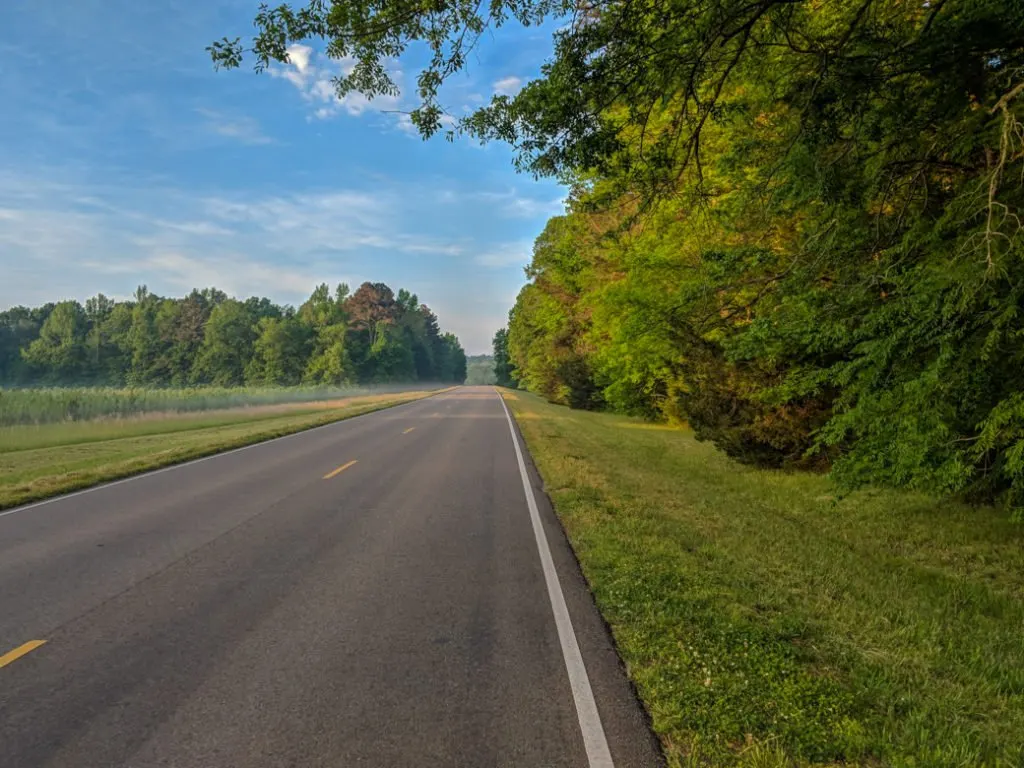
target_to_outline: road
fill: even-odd
[[[564,536],[542,492],[532,513],[523,477],[534,490],[541,486],[532,465],[522,474],[503,403],[491,388],[462,387],[427,399],[0,515],[0,764],[14,768],[214,767],[413,766],[640,767],[661,765],[658,750]],[[541,552],[548,546],[551,568],[546,575]],[[556,625],[559,594],[567,612]]]

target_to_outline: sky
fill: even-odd
[[[239,298],[257,294],[298,306],[318,283],[378,281],[414,292],[437,313],[442,327],[457,334],[469,354],[486,353],[523,283],[532,243],[549,217],[562,212],[565,189],[515,172],[508,146],[437,137],[425,142],[414,133],[406,115],[416,94],[408,86],[398,98],[335,98],[329,80],[343,64],[324,57],[314,41],[292,50],[291,63],[257,75],[246,62],[240,70],[215,72],[204,48],[216,39],[249,34],[259,0],[3,0],[0,17],[0,308],[104,295],[128,299],[142,283],[159,295],[180,296],[195,288],[215,286]],[[513,93],[535,74],[551,51],[551,30],[510,26],[486,37],[465,74],[445,87],[442,102],[453,115],[465,114],[497,93]],[[419,51],[391,65],[401,85],[414,85]]]

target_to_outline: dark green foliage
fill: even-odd
[[[0,313],[0,380],[15,382],[26,380],[32,376],[21,352],[39,335],[40,329],[55,305],[47,304],[42,307],[31,309],[19,306]]]
[[[497,331],[493,340],[493,369],[496,383],[501,386],[514,388],[518,386],[518,382],[514,375],[513,368],[508,349],[508,331],[505,327]]]
[[[41,326],[38,337],[30,343],[23,353],[24,360],[31,369],[39,372],[52,383],[63,379],[76,380],[85,373],[86,361],[86,336],[88,332],[88,323],[85,311],[77,302],[65,301],[57,304]]]
[[[304,325],[292,314],[283,318],[265,317],[258,322],[258,336],[254,344],[253,356],[246,369],[246,383],[286,386],[298,385],[302,382],[313,339],[312,329]]]
[[[278,306],[265,297],[233,300],[217,289],[195,290],[183,299],[161,298],[140,287],[132,301],[116,302],[100,294],[82,305],[71,300],[34,309],[17,307],[0,313],[0,387],[48,384],[159,386],[215,385],[229,387],[244,384],[286,386],[302,384],[327,385],[421,381],[461,383],[466,377],[465,356],[455,335],[440,333],[436,316],[405,290],[396,302],[387,285],[365,283],[352,297],[344,283],[333,292],[322,284],[299,309]]]

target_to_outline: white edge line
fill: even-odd
[[[509,411],[499,390],[495,389],[507,419],[517,460],[546,584],[577,713],[586,753],[590,768],[615,768],[588,677],[543,526],[517,434]]]
[[[421,398],[374,410],[280,436],[182,462],[81,489],[76,491],[5,510],[0,512],[0,518],[13,514],[29,510],[89,493],[174,470],[283,440],[299,436],[354,420],[358,418],[392,410],[426,400],[451,389],[446,387]]]

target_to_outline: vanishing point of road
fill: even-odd
[[[501,399],[492,388],[461,387],[425,399],[220,455],[0,514],[0,763],[6,768],[210,768],[495,766],[625,768],[661,765],[658,749],[565,539]]]

